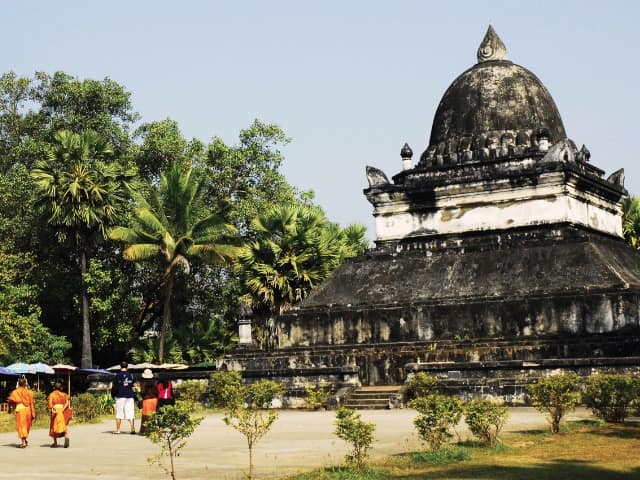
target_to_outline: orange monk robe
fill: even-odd
[[[16,417],[16,428],[19,438],[27,438],[34,418],[35,418],[35,409],[33,392],[25,387],[18,387],[9,395],[8,402],[14,406]]]
[[[49,436],[54,438],[63,437],[67,431],[67,427],[70,417],[64,414],[69,411],[69,397],[66,393],[56,390],[54,390],[49,396],[47,400],[49,410],[51,410],[51,414]]]
[[[142,402],[142,409],[141,414],[145,416],[150,416],[154,414],[156,412],[158,400],[157,398],[150,398],[148,399],[144,399]]]

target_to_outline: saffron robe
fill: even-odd
[[[64,437],[67,431],[67,426],[71,416],[71,412],[69,402],[69,395],[63,392],[55,390],[48,396],[48,407],[51,412],[49,435],[53,438]]]
[[[8,403],[12,404],[15,408],[16,422],[16,429],[19,438],[27,438],[29,434],[32,423],[35,416],[35,409],[33,392],[25,387],[18,387],[12,391],[8,398]]]

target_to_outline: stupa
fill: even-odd
[[[508,60],[506,47],[490,25],[477,53],[477,63],[455,79],[443,96],[435,114],[428,146],[414,165],[412,148],[405,144],[401,151],[402,170],[389,180],[384,171],[366,166],[369,187],[363,191],[372,206],[376,227],[375,247],[364,256],[347,261],[307,298],[277,319],[277,348],[273,350],[236,352],[221,361],[222,368],[240,368],[247,377],[271,376],[291,385],[303,379],[327,378],[337,384],[386,385],[402,384],[412,372],[423,370],[437,375],[445,386],[462,394],[490,394],[514,399],[531,379],[557,369],[572,369],[585,374],[597,371],[636,371],[640,365],[640,254],[626,244],[622,236],[621,207],[627,196],[622,169],[605,177],[605,172],[591,163],[589,150],[568,139],[560,114],[548,90],[532,72]]]

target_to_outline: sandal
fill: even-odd
[[[69,448],[69,444],[70,444],[69,438],[65,438],[64,440],[64,444],[63,448]]]
[[[115,435],[119,435],[120,433],[120,431],[113,431],[112,434]]]

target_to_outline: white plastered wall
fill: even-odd
[[[620,206],[590,192],[577,189],[573,183],[568,183],[562,174],[541,175],[538,185],[513,187],[507,182],[496,182],[489,191],[485,184],[456,185],[435,189],[435,201],[432,205],[417,207],[402,196],[377,205],[374,214],[376,223],[377,241],[394,240],[425,234],[443,234],[500,229],[567,222],[584,226],[613,235],[622,236]]]

